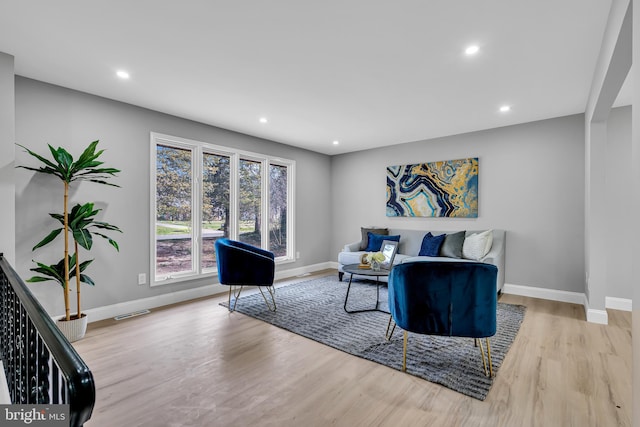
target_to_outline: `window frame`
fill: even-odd
[[[277,265],[296,261],[295,234],[295,160],[246,151],[210,143],[173,136],[151,131],[150,136],[150,247],[150,286],[158,286],[208,277],[217,276],[217,268],[204,268],[201,261],[202,251],[202,186],[204,154],[227,156],[230,160],[229,183],[229,239],[239,240],[239,163],[240,159],[261,162],[261,222],[262,226],[261,247],[269,249],[269,224],[270,195],[269,177],[270,165],[287,167],[287,228],[286,232],[287,246],[286,255],[274,258]],[[156,272],[157,245],[156,234],[157,206],[156,202],[157,180],[156,170],[157,166],[157,145],[192,150],[191,218],[192,232],[192,271],[159,276]]]

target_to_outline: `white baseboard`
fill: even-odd
[[[608,325],[608,315],[606,310],[600,310],[590,309],[585,306],[586,314],[586,318],[588,322],[601,324]]]
[[[605,304],[606,308],[632,312],[632,301],[631,299],[612,297],[605,297]]]
[[[120,315],[146,309],[150,309],[208,296],[224,293],[228,291],[228,287],[217,284],[213,284],[196,288],[164,294],[156,296],[86,310],[90,322],[93,322],[110,318]],[[585,294],[576,292],[526,286],[505,283],[503,293],[584,305],[586,317],[589,322],[606,324],[608,319],[606,310],[600,310],[590,309]],[[278,280],[294,277],[327,269],[338,269],[338,262],[325,262],[276,272],[275,277]],[[626,299],[611,297],[606,297],[606,308],[631,311],[633,301]]]
[[[591,323],[608,324],[608,315],[606,310],[598,310],[590,308],[585,294],[583,293],[526,286],[509,284],[505,283],[503,290],[504,293],[543,299],[582,305],[584,307],[586,320]],[[607,304],[607,308],[614,308],[608,306]]]
[[[224,293],[228,291],[228,287],[218,284],[213,284],[195,288],[149,297],[91,309],[84,311],[89,316],[89,322],[93,322],[110,318],[124,314],[146,309],[150,309],[208,296]],[[276,280],[293,277],[326,269],[335,268],[331,262],[327,262],[281,271],[277,271],[275,275]]]
[[[305,274],[323,270],[328,269],[337,268],[337,263],[327,262],[323,262],[325,263],[320,263],[287,270],[279,271],[276,272],[275,277],[276,280],[284,279],[299,276]]]
[[[578,304],[583,305],[585,300],[585,294],[583,293],[574,292],[559,290],[526,286],[505,283],[503,290],[504,293],[556,301]]]
[[[86,310],[82,311],[87,314],[89,323],[110,318],[120,315],[146,309],[150,309],[198,298],[226,292],[228,288],[218,284],[213,284],[196,288],[164,294],[156,296],[134,300],[106,306]]]

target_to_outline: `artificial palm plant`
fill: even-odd
[[[19,167],[41,173],[58,177],[64,184],[63,202],[63,214],[49,214],[62,223],[62,228],[56,229],[51,232],[33,248],[34,250],[52,241],[62,232],[64,239],[64,255],[61,261],[55,264],[49,265],[37,262],[38,267],[31,270],[43,275],[30,278],[28,282],[39,282],[53,280],[61,284],[63,288],[65,309],[65,320],[71,320],[71,316],[69,292],[69,282],[71,278],[76,277],[78,305],[77,318],[81,318],[80,299],[80,283],[94,284],[92,279],[83,272],[93,260],[79,262],[78,244],[86,249],[90,249],[92,245],[92,234],[89,228],[95,228],[114,231],[120,231],[118,227],[102,222],[95,221],[95,216],[100,210],[94,209],[93,204],[76,205],[70,213],[69,208],[69,187],[73,182],[82,181],[88,181],[111,186],[119,186],[106,181],[121,171],[117,169],[102,167],[103,162],[98,160],[104,150],[96,151],[99,140],[90,143],[75,162],[70,153],[63,148],[54,149],[51,145],[47,145],[53,158],[50,160],[19,144],[28,153],[45,165],[38,168],[23,166]],[[69,235],[71,231],[74,241],[75,254],[69,256]],[[117,242],[105,235],[94,231],[94,234],[107,239],[111,245],[118,249]]]
[[[68,212],[68,227],[73,237],[74,243],[74,255],[70,258],[69,271],[69,279],[75,277],[76,283],[77,305],[77,314],[73,318],[81,318],[81,291],[80,282],[85,283],[94,287],[94,281],[87,275],[82,273],[84,269],[94,260],[90,260],[80,263],[79,245],[88,251],[92,248],[94,235],[99,236],[107,240],[115,249],[119,251],[119,247],[117,242],[108,236],[100,232],[91,230],[96,229],[115,231],[122,232],[117,226],[95,220],[95,217],[102,209],[95,209],[93,203],[87,203],[83,205],[77,204]],[[64,214],[48,214],[60,222],[62,227],[52,231],[40,242],[34,246],[33,250],[43,246],[54,240],[64,230]],[[28,280],[30,282],[37,282],[51,280],[59,281],[57,275],[53,276],[51,271],[43,270],[40,264],[38,269],[31,269],[49,277],[35,276]]]

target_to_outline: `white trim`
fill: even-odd
[[[608,314],[605,310],[586,309],[586,314],[587,322],[608,325]]]
[[[115,317],[124,314],[146,309],[150,309],[186,301],[198,298],[222,294],[228,292],[228,286],[217,284],[213,284],[191,289],[178,291],[151,297],[134,300],[125,302],[91,309],[84,311],[88,316],[89,323]],[[319,271],[334,268],[331,262],[327,262],[276,272],[275,279],[285,279]],[[53,316],[54,319],[60,317],[60,316]]]
[[[608,315],[606,310],[591,309],[586,295],[582,293],[551,289],[516,285],[505,283],[503,291],[506,294],[510,294],[550,300],[576,304],[584,306],[586,320],[591,323],[608,324]],[[624,309],[622,306],[630,308],[632,301],[610,297],[606,297],[606,307],[614,309]]]
[[[261,211],[262,221],[261,244],[261,248],[269,249],[268,245],[270,221],[270,208],[271,200],[269,188],[270,168],[270,162],[265,158],[259,160],[261,167],[261,186],[260,190],[261,198]]]
[[[589,306],[589,302],[585,293],[584,298],[583,304],[585,312],[586,320],[591,323],[594,323],[608,325],[608,314],[606,310],[602,310],[592,309]]]
[[[585,294],[576,292],[534,287],[510,284],[505,283],[503,290],[504,294],[510,294],[530,297],[570,303],[584,305],[585,298]]]
[[[174,292],[156,296],[96,308],[84,311],[89,317],[89,323],[114,317],[123,314],[145,309],[151,309],[203,297],[221,294],[228,291],[228,287],[218,284],[214,284],[191,289]],[[505,283],[503,293],[583,305],[587,321],[594,323],[608,324],[608,316],[606,310],[597,310],[589,308],[586,295],[582,293],[518,285]],[[337,269],[339,263],[330,261],[276,272],[274,277],[278,280],[290,278],[328,269]],[[606,308],[631,311],[632,300],[612,297],[606,297]],[[51,317],[56,320],[61,315]]]
[[[111,305],[91,309],[83,311],[88,315],[89,323],[115,317],[119,315],[146,309],[151,309],[203,297],[210,296],[226,292],[228,288],[219,284],[213,284],[191,289],[178,291],[151,297],[139,299]]]
[[[612,297],[605,297],[605,308],[611,309],[627,311],[632,312],[632,301],[631,299]]]
[[[10,395],[4,370],[2,361],[0,361],[0,404],[12,404]]]
[[[150,139],[149,162],[150,172],[149,215],[149,240],[151,256],[150,261],[148,278],[150,286],[153,286],[156,281],[156,263],[157,253],[156,232],[156,184],[157,154],[156,135],[153,131],[150,134]]]
[[[325,263],[320,263],[286,270],[282,271],[277,271],[275,274],[275,279],[279,280],[294,277],[327,269],[332,269],[333,267],[331,262],[323,262]]]
[[[296,215],[294,211],[296,204],[296,161],[290,161],[289,163],[281,164],[274,161],[272,163],[276,165],[287,165],[287,192],[288,190],[287,199],[287,248],[287,259],[295,262],[297,250],[296,245],[296,236],[295,232],[296,228]]]

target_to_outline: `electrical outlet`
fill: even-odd
[[[138,285],[142,285],[146,284],[146,275],[145,273],[141,273],[139,274],[138,275]]]
[[[300,252],[296,252],[296,259],[300,259]]]

